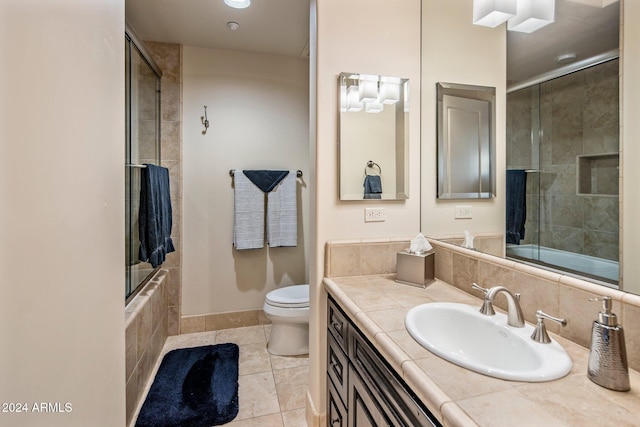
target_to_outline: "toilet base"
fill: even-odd
[[[269,353],[282,356],[291,356],[309,354],[309,323],[272,323],[271,331],[267,347]]]

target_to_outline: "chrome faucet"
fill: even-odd
[[[489,289],[483,288],[474,283],[473,283],[472,287],[481,291],[485,294],[485,298],[480,310],[481,313],[488,316],[495,315],[493,304],[495,297],[500,293],[505,293],[505,297],[507,298],[508,312],[508,325],[519,328],[524,327],[524,316],[519,303],[520,295],[519,293],[513,294],[506,288],[503,286],[496,286]]]

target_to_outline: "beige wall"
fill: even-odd
[[[183,281],[182,298],[183,316],[261,309],[266,293],[280,285],[307,283],[306,268],[309,208],[308,197],[309,157],[308,134],[308,59],[198,48],[185,46],[183,50],[184,127],[183,132],[184,179],[183,184]],[[233,184],[229,169],[272,169],[301,170],[304,175],[298,182],[298,246],[294,248],[271,248],[237,251],[232,247],[233,213]],[[200,118],[204,115],[205,104],[210,126],[205,136]]]
[[[425,235],[436,236],[468,230],[472,232],[503,232],[505,219],[504,174],[496,174],[497,197],[486,200],[469,200],[445,201],[436,199],[437,180],[436,139],[436,83],[440,81],[454,83],[496,87],[496,171],[505,169],[506,42],[506,29],[504,25],[495,29],[472,25],[472,0],[445,1],[424,0],[422,14],[422,103],[423,107],[422,124],[422,181],[421,192],[423,209],[421,221],[422,231]],[[472,207],[472,219],[454,219],[455,205],[467,205]]]
[[[47,0],[10,0],[0,2],[0,50],[3,54],[0,75],[0,267],[0,402],[52,403],[71,404],[72,411],[65,413],[0,413],[0,424],[27,426],[120,426],[125,424],[124,256],[124,2],[120,0],[70,0],[55,2]]]
[[[316,63],[311,73],[317,99],[314,104],[316,109],[312,125],[313,132],[311,140],[317,177],[312,184],[312,209],[315,209],[313,243],[310,271],[311,292],[310,347],[310,379],[308,411],[324,412],[325,378],[323,374],[325,363],[325,345],[324,338],[326,295],[321,286],[324,267],[324,245],[327,240],[338,238],[344,239],[418,234],[420,217],[420,121],[420,107],[419,96],[412,97],[410,107],[409,140],[410,198],[404,201],[384,202],[339,202],[337,137],[338,133],[338,98],[337,77],[341,71],[404,77],[409,79],[412,93],[420,94],[420,0],[403,1],[401,7],[395,3],[382,0],[318,0],[312,3],[312,28],[317,25],[317,47],[311,39],[311,52],[317,51]],[[364,207],[381,207],[386,209],[387,218],[386,222],[364,223]]]
[[[637,164],[640,154],[640,126],[637,121],[640,116],[640,82],[638,78],[640,71],[640,28],[637,24],[640,20],[640,2],[633,0],[625,0],[623,7],[623,34],[621,71],[622,75],[621,85],[622,91],[621,97],[623,106],[621,122],[621,169],[622,207],[620,240],[622,245],[622,277],[624,290],[640,295],[640,264],[637,260],[638,249],[636,244],[640,238],[640,222],[636,219],[640,210],[640,193],[636,185],[640,180],[640,169]]]

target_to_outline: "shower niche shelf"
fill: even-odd
[[[576,160],[577,164],[577,195],[586,195],[619,196],[619,153],[605,153],[607,154],[583,155],[579,155]]]

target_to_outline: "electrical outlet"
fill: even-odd
[[[471,219],[472,217],[472,207],[470,206],[455,206],[455,211],[454,218],[457,219]]]
[[[365,208],[365,222],[381,222],[386,220],[386,216],[385,209],[383,208]]]

